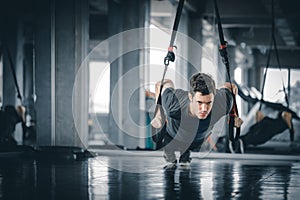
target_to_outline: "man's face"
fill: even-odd
[[[211,93],[207,95],[202,95],[202,93],[198,92],[196,92],[193,98],[191,94],[189,94],[190,102],[191,100],[190,109],[191,114],[199,119],[206,119],[209,114],[211,111],[214,99],[214,95],[215,94]]]

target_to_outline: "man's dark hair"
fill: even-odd
[[[210,75],[203,73],[197,73],[193,75],[192,76],[190,79],[190,92],[193,97],[197,91],[198,92],[202,93],[202,95],[207,95],[211,93],[216,94],[216,91],[215,82]]]

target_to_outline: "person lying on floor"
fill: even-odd
[[[268,116],[265,116],[262,111],[256,111],[256,123],[251,126],[246,132],[245,134],[241,135],[239,139],[235,144],[235,148],[232,147],[230,143],[225,136],[219,138],[214,149],[219,152],[243,153],[248,146],[252,145],[254,146],[261,145],[272,139],[275,136],[283,132],[288,129],[291,129],[292,125],[291,122],[292,118],[292,114],[286,111],[278,112],[277,117],[273,118]],[[235,151],[232,149],[236,149]]]
[[[15,107],[11,105],[6,106],[0,110],[0,147],[17,145],[17,143],[14,137],[14,133],[16,125],[21,122],[24,122],[25,116],[25,109],[23,106],[19,106]]]

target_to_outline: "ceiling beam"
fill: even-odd
[[[281,68],[287,68],[300,69],[300,49],[295,49],[293,50],[279,50],[278,52]],[[266,66],[267,60],[267,54],[262,54],[258,52],[258,53],[255,54],[255,60],[256,64],[258,67],[262,67]],[[277,67],[279,67],[277,63],[275,54],[275,50],[273,50],[272,49],[271,54],[270,66]]]

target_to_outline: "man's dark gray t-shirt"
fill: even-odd
[[[217,89],[211,113],[209,115],[206,119],[200,119],[193,117],[189,114],[189,107],[190,101],[188,96],[188,92],[181,89],[166,88],[162,95],[162,105],[166,114],[167,121],[167,125],[166,129],[169,135],[179,141],[189,143],[195,142],[200,143],[208,136],[212,129],[214,125],[220,118],[229,113],[233,103],[233,99],[231,94],[229,90],[224,88]]]

